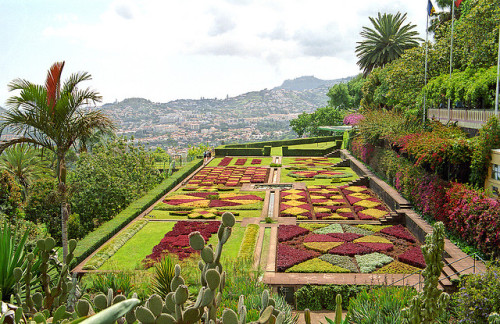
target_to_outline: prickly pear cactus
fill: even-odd
[[[415,296],[410,302],[410,306],[402,311],[403,317],[406,322],[411,324],[434,323],[441,315],[445,310],[449,302],[450,298],[448,294],[438,289],[438,281],[444,265],[442,260],[442,256],[444,249],[444,226],[442,222],[437,222],[433,227],[433,233],[426,236],[425,242],[426,244],[421,248],[426,262],[426,267],[422,274],[424,278],[424,287],[422,292]]]

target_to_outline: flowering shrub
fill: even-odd
[[[500,268],[496,267],[491,267],[483,274],[471,275],[467,276],[461,281],[459,291],[453,297],[453,303],[455,306],[456,316],[459,323],[488,323],[488,317],[490,313],[495,312],[500,313]]]
[[[343,122],[344,125],[350,125],[354,126],[359,124],[358,123],[365,117],[361,114],[357,113],[353,113],[345,116]]]
[[[500,127],[498,119],[493,115],[484,126],[480,130],[478,136],[474,138],[472,159],[471,164],[470,182],[478,187],[482,187],[487,175],[488,165],[491,158],[491,149],[500,147]]]
[[[457,235],[469,243],[477,247],[482,251],[488,254],[496,255],[500,255],[500,200],[488,197],[485,193],[467,188],[464,184],[453,183],[451,188],[446,194],[448,203],[446,205],[448,213],[445,223],[451,232]]]

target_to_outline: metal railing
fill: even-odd
[[[480,260],[481,262],[486,263],[478,254],[474,253],[471,255],[467,255],[450,263],[445,263],[445,266],[449,266],[469,257],[473,257],[473,265],[455,272],[445,277],[438,280],[439,283],[454,276],[458,276],[467,270],[473,268],[473,274],[476,274],[476,258]],[[408,274],[403,275],[403,278],[397,280],[391,283],[389,286],[393,286],[397,283],[402,281],[404,286],[404,280],[416,274],[420,275],[419,276],[419,282],[409,286],[414,288],[417,284],[421,291],[422,275],[422,270],[418,270]]]
[[[433,118],[437,119],[442,122],[454,121],[458,122],[459,126],[467,127],[472,128],[479,128],[489,120],[489,118],[495,115],[495,110],[471,109],[444,109],[432,108],[428,110],[428,114],[429,118]],[[496,117],[500,117],[498,113]]]

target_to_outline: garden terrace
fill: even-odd
[[[114,269],[134,269],[148,267],[166,251],[177,254],[180,259],[187,258],[195,252],[190,250],[186,234],[192,230],[203,230],[218,222],[225,211],[234,213],[237,221],[224,256],[237,259],[239,249],[253,251],[255,265],[265,268],[264,281],[276,290],[280,287],[288,287],[294,290],[305,284],[372,284],[395,283],[399,285],[418,284],[422,277],[418,274],[425,266],[420,246],[432,228],[409,208],[409,204],[392,188],[379,179],[345,151],[341,151],[343,159],[328,157],[226,157],[214,158],[157,201],[153,209],[140,215],[136,221],[141,224],[121,239],[114,238],[122,245],[109,249],[113,241],[108,242],[102,251],[113,251],[106,255],[98,254],[97,260],[90,260],[83,271],[108,271]],[[468,258],[452,263],[465,255],[447,240],[445,247],[445,267],[441,280],[442,288],[451,286],[450,280],[459,277],[444,278],[458,270],[465,270],[474,261]],[[206,242],[215,244],[216,236],[209,229],[204,236]],[[251,223],[253,236],[245,239],[245,249],[240,248]],[[476,269],[467,269],[465,273],[485,269],[479,262]]]

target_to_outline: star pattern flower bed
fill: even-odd
[[[285,190],[280,192],[280,217],[295,217],[300,220],[304,219],[315,220],[374,220],[379,219],[389,214],[389,210],[370,190],[363,186],[336,187],[332,185],[314,185],[307,186],[307,190],[299,189],[295,189]]]
[[[265,183],[269,175],[269,168],[257,167],[251,167],[231,166],[223,167],[217,166],[219,167],[206,167],[201,170],[189,180],[184,189],[188,189],[196,190],[202,187],[208,188],[221,187],[239,187],[245,183]],[[242,161],[241,163],[246,163],[246,159],[237,159]],[[225,160],[223,159],[221,163]]]
[[[293,158],[292,161],[287,164],[289,164],[295,166],[320,167],[330,166],[335,163],[339,159],[334,159],[322,157],[296,157],[298,158]]]
[[[373,273],[379,271],[383,273],[411,273],[426,266],[420,249],[420,245],[414,237],[403,227],[405,233],[409,237],[401,238],[402,226],[377,225],[368,227],[373,230],[367,229],[365,225],[329,224],[322,224],[308,223],[297,225],[280,225],[278,229],[277,266],[277,272],[300,272],[321,273],[325,272],[338,273],[350,272]],[[384,230],[395,235],[382,233]]]
[[[144,266],[147,268],[151,266],[156,262],[160,260],[163,255],[167,253],[176,253],[180,260],[188,257],[192,254],[198,252],[190,247],[188,235],[192,232],[197,231],[201,234],[205,241],[207,243],[213,233],[217,233],[220,223],[219,221],[210,221],[204,222],[192,221],[179,221],[174,226],[171,231],[169,231],[157,245],[153,247],[152,253],[146,257],[143,261]]]

